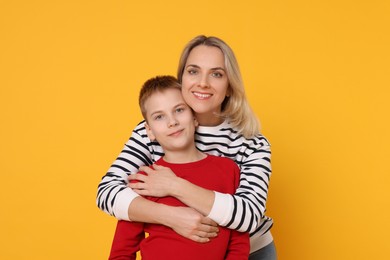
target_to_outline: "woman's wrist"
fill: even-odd
[[[208,215],[213,206],[214,200],[215,194],[214,196],[214,191],[208,190],[198,186],[184,179],[177,177],[176,181],[172,185],[171,196],[172,196],[178,199],[188,206],[196,210],[206,216]]]
[[[185,196],[185,192],[184,192],[188,186],[189,182],[186,180],[179,177],[175,177],[175,178],[171,184],[169,192],[170,195],[174,197],[179,199]]]
[[[133,200],[129,206],[128,210],[128,214],[130,221],[133,221],[146,223],[161,224],[165,225],[165,222],[167,222],[168,217],[171,211],[170,211],[172,207],[167,205],[154,202],[143,197],[139,196]]]

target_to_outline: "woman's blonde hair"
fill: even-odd
[[[244,87],[238,63],[232,49],[222,40],[216,37],[211,36],[209,37],[203,35],[199,35],[191,40],[185,47],[181,55],[177,73],[177,77],[181,85],[182,82],[182,78],[188,57],[193,48],[202,45],[219,48],[222,52],[224,56],[226,71],[229,83],[228,91],[229,95],[223,102],[221,106],[221,116],[228,119],[232,126],[236,128],[244,137],[249,138],[254,136],[259,133],[259,123],[257,118],[250,106],[246,96]]]

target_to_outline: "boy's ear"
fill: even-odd
[[[199,126],[199,122],[197,120],[195,116],[194,118],[194,123],[195,127],[198,127]]]
[[[152,130],[148,124],[149,123],[145,123],[145,128],[148,136],[151,141],[157,140],[156,139],[154,135]]]

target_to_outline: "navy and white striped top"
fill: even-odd
[[[234,195],[215,192],[215,199],[213,207],[208,217],[212,219],[220,225],[243,232],[250,232],[251,237],[260,237],[272,227],[273,220],[265,215],[267,195],[271,172],[271,165],[270,160],[271,156],[270,145],[266,138],[261,135],[248,139],[244,137],[232,128],[230,124],[225,121],[221,125],[212,127],[200,126],[196,129],[195,139],[197,148],[201,151],[213,155],[227,157],[235,161],[240,169],[240,181],[238,189]],[[156,142],[150,140],[146,133],[144,122],[143,120],[133,131],[132,135],[117,158],[101,181],[98,187],[97,200],[98,207],[105,212],[118,218],[128,220],[128,207],[133,199],[139,195],[126,186],[128,173],[136,173],[141,165],[150,165],[159,159],[164,154],[160,145]]]

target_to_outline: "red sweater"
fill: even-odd
[[[249,253],[249,237],[248,233],[243,233],[223,227],[219,228],[218,236],[207,243],[198,243],[183,237],[178,234],[170,228],[162,225],[123,221],[118,221],[109,259],[136,259],[136,251],[141,250],[142,260],[162,260],[166,259],[173,260],[208,260],[219,260],[228,259],[233,260],[248,259]],[[234,194],[238,186],[240,170],[236,164],[230,159],[208,155],[205,159],[196,162],[184,164],[173,164],[165,162],[163,159],[158,160],[156,164],[168,167],[178,176],[189,181],[194,184],[207,189],[225,193]],[[174,197],[145,197],[151,200],[171,206],[187,206]],[[150,233],[145,239],[144,232]]]

